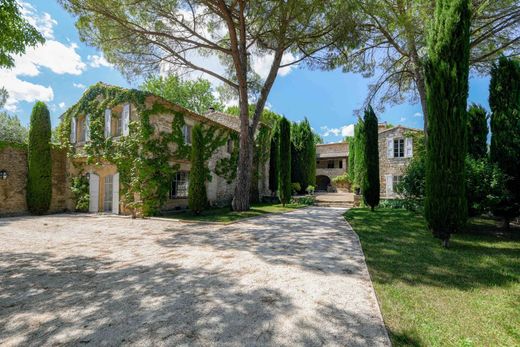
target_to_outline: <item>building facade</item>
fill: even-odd
[[[347,172],[349,150],[348,143],[335,143],[331,144],[317,144],[316,147],[316,190],[321,191],[327,191],[334,190],[334,185],[332,181],[335,177],[340,176]]]

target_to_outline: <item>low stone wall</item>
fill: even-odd
[[[0,216],[16,215],[28,213],[26,199],[27,171],[27,153],[25,149],[17,146],[3,146],[0,150],[0,170],[6,170],[8,177],[4,180],[0,180]],[[67,200],[70,199],[70,191],[68,187],[66,168],[67,155],[65,151],[57,150],[53,149],[51,153],[52,159],[52,198],[49,212],[52,213],[67,211]]]

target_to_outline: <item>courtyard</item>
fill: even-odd
[[[273,214],[245,220],[229,225],[142,219],[104,215],[66,214],[38,217],[5,218],[0,221],[0,327],[0,342],[1,346],[66,344],[75,345],[234,345],[379,346],[390,345],[357,236],[343,220],[344,209],[334,208],[310,207],[283,214]]]

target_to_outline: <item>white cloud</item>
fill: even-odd
[[[320,134],[324,137],[333,136],[340,136],[344,137],[349,136],[354,136],[354,124],[348,124],[350,125],[346,125],[339,128],[330,128],[326,126],[322,126],[320,129],[322,130],[322,134]]]
[[[267,78],[274,58],[274,54],[267,54],[269,55],[257,56],[253,56],[251,60],[253,70],[263,79]],[[298,65],[291,65],[286,67],[280,68],[278,71],[278,75],[282,77],[287,75]],[[282,58],[281,65],[287,64],[295,60],[295,56],[289,52],[284,54]]]
[[[406,121],[406,117],[401,117],[400,120],[400,122],[402,122]]]
[[[64,102],[60,102],[58,105],[60,109],[64,109],[65,107],[65,103]]]
[[[18,103],[22,101],[31,102],[38,100],[46,102],[51,101],[54,97],[53,89],[49,86],[46,86],[22,80],[20,77],[25,76],[33,77],[39,75],[42,68],[46,68],[57,74],[63,74],[80,75],[87,67],[76,50],[79,47],[74,42],[67,45],[53,39],[53,27],[58,23],[47,12],[40,15],[36,14],[36,9],[31,5],[26,3],[22,3],[22,13],[28,20],[32,24],[40,30],[47,40],[43,45],[38,45],[35,47],[28,47],[25,54],[21,56],[16,56],[14,60],[14,67],[11,69],[0,69],[0,85],[6,88],[9,94],[5,107],[8,111],[15,111]]]
[[[417,117],[423,117],[423,114],[419,112],[416,113],[412,116]]]
[[[87,58],[89,62],[89,65],[94,68],[105,67],[113,67],[113,65],[108,62],[103,56],[97,55],[88,55]]]
[[[84,84],[80,83],[73,83],[73,87],[80,89],[84,89],[87,87]]]

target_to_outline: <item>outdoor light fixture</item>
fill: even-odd
[[[6,180],[8,176],[8,174],[6,170],[1,170],[0,173],[0,180]]]

